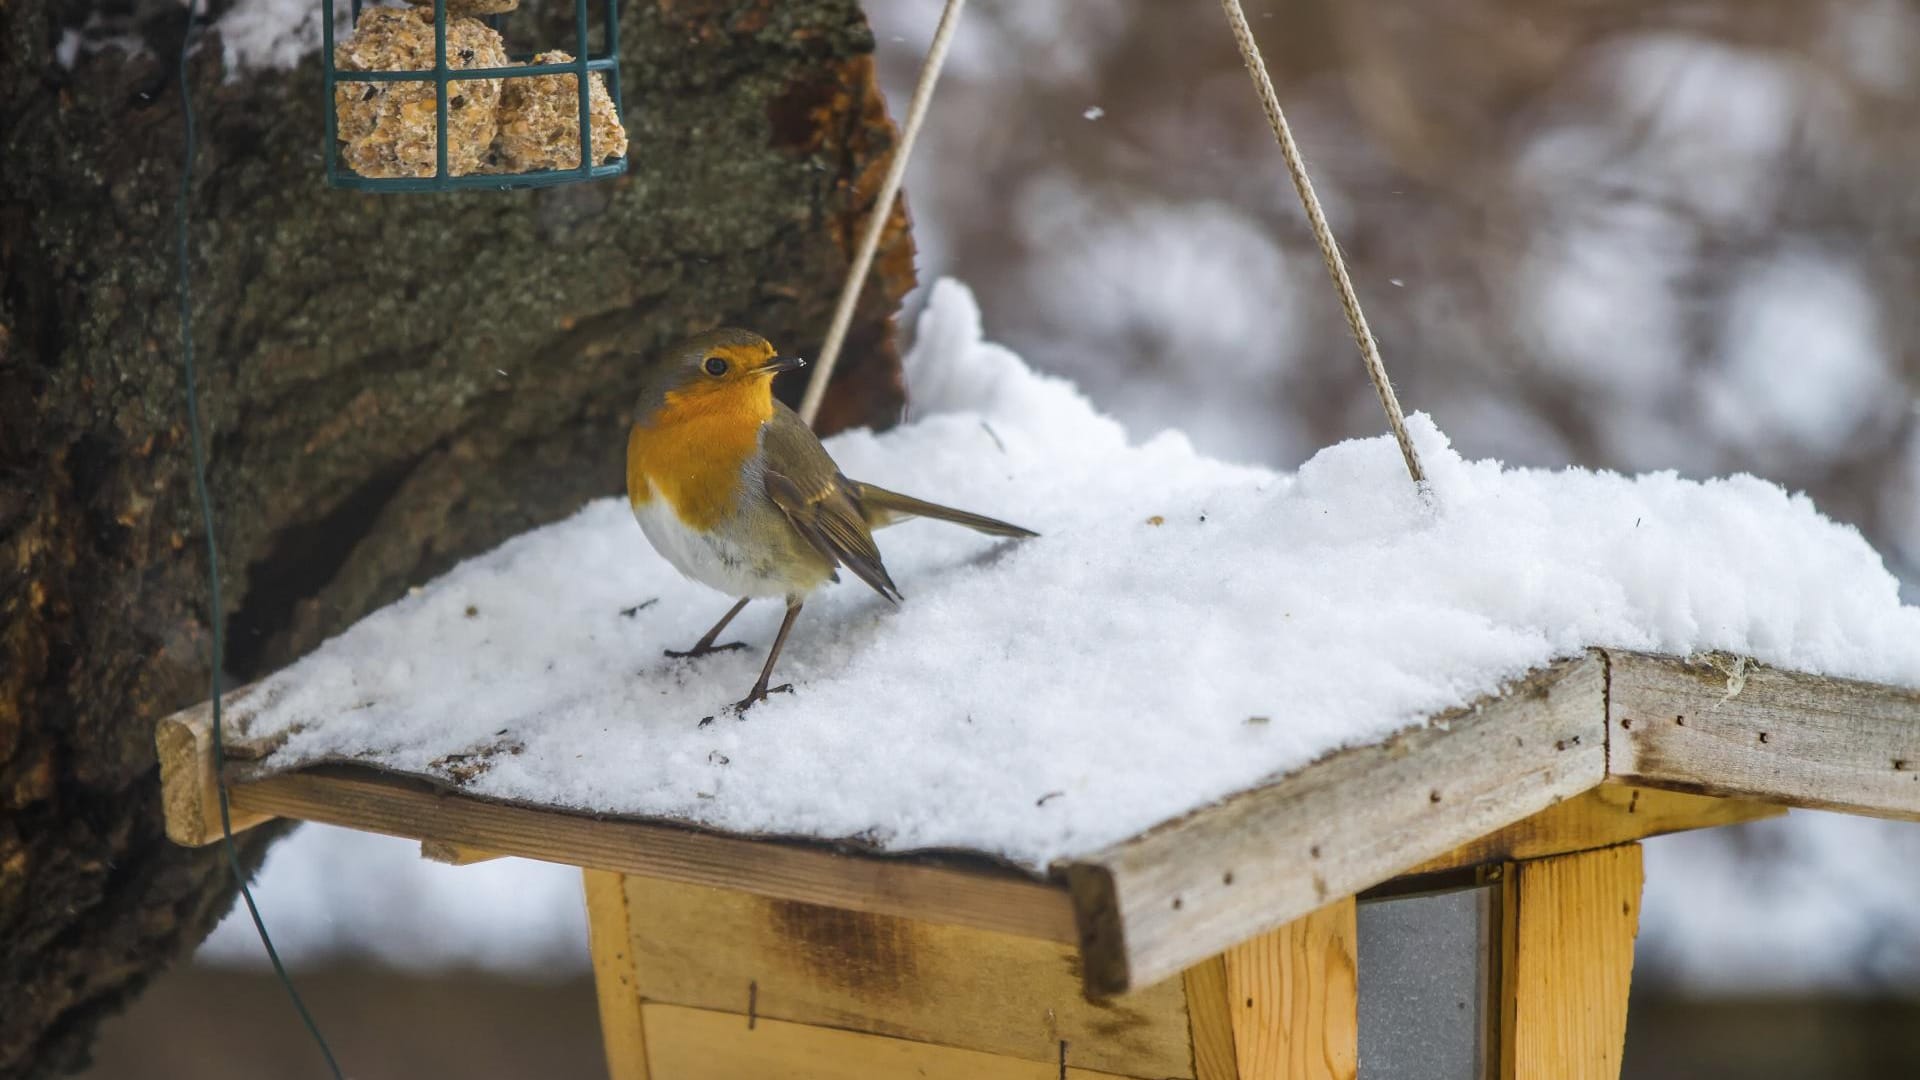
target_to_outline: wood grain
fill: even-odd
[[[1757,803],[1803,805],[1920,818],[1920,692],[1776,671],[1717,657],[1690,661],[1613,650],[1551,665],[1495,696],[1380,744],[1348,750],[1102,851],[1057,865],[1054,883],[995,868],[851,853],[819,845],[724,836],[672,825],[502,804],[368,771],[310,770],[232,786],[235,828],[281,815],[428,840],[439,850],[492,852],[723,888],[774,898],[1080,945],[1087,992],[1115,996],[1169,978],[1254,936],[1395,876],[1603,847],[1667,831],[1751,820],[1771,812]],[[205,843],[219,836],[204,706],[168,718],[158,728],[168,832],[182,843]],[[230,697],[237,723],[252,705],[238,692]],[[235,753],[244,758],[271,748],[240,740]]]
[[[1355,899],[1348,897],[1231,948],[1225,954],[1225,972],[1239,1080],[1356,1080],[1358,1055],[1357,934]]]
[[[968,1080],[1129,1080],[1125,1076],[1052,1063],[1044,1063],[858,1032],[765,1019],[750,1026],[743,1015],[650,1002],[642,1007],[653,1075],[660,1080]]]
[[[1640,847],[1638,843],[1520,863],[1516,874],[1517,917],[1513,950],[1511,1060],[1513,1080],[1619,1080],[1643,875]]]
[[[1514,1080],[1517,1074],[1515,1033],[1517,1026],[1518,965],[1517,961],[1519,896],[1518,888],[1519,876],[1517,864],[1504,865],[1496,881],[1498,940],[1492,959],[1497,967],[1489,974],[1489,985],[1496,987],[1494,1015],[1497,1025],[1493,1042],[1496,1054],[1494,1075],[1500,1080]]]
[[[1225,956],[1215,956],[1189,968],[1183,974],[1193,1053],[1193,1073],[1197,1080],[1238,1080],[1239,1072],[1234,1040]]]
[[[1378,745],[1341,752],[1267,787],[1250,791],[1064,867],[1078,912],[1087,987],[1092,994],[1116,994],[1169,977],[1213,954],[1375,884],[1598,785],[1605,776],[1604,666],[1590,655],[1546,668],[1495,696]]]
[[[1066,890],[1007,871],[950,867],[917,860],[842,853],[818,846],[732,837],[675,827],[515,806],[448,793],[414,781],[360,774],[298,772],[233,787],[233,806],[251,813],[299,818],[398,836],[433,840],[544,861],[735,889],[760,895],[984,929],[1054,941],[1074,941],[1073,914]]]
[[[505,857],[499,853],[446,841],[433,839],[422,839],[420,847],[421,857],[427,861],[454,866],[465,866],[492,861]]]
[[[1610,775],[1635,784],[1890,817],[1920,818],[1920,691],[1781,671],[1721,656],[1685,660],[1610,649]]]
[[[1710,797],[1611,782],[1568,799],[1531,816],[1409,869],[1408,874],[1423,874],[1487,864],[1588,850],[1675,832],[1728,825],[1783,815],[1785,807],[1746,800]]]
[[[609,871],[587,870],[582,873],[588,917],[589,941],[609,1080],[649,1080],[649,1068],[635,957],[630,947],[632,919],[622,876]]]
[[[154,728],[155,747],[161,776],[164,829],[169,839],[182,846],[199,847],[220,840],[223,836],[219,805],[219,788],[215,767],[210,703],[205,703],[164,718]],[[230,797],[229,814],[232,830],[235,834],[272,819],[272,815],[250,812],[234,804]],[[223,705],[230,708],[249,697],[250,686],[223,696]]]
[[[1163,1077],[1193,1077],[1185,995],[1177,982],[1093,1004],[1082,995],[1078,956],[1070,945],[982,930],[759,896],[708,887],[636,877],[625,880],[629,910],[636,912],[631,944],[642,999],[872,1033],[1058,1065],[1063,1042],[1068,1066]]]

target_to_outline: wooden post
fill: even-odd
[[[1112,996],[1177,975],[1195,963],[1591,789],[1606,779],[1605,666],[1587,656],[1542,669],[1502,694],[1376,745],[1352,748],[1297,771],[1281,782],[1244,793],[1061,866],[1073,895],[1088,992]]]
[[[591,956],[610,1080],[649,1080],[649,1070],[638,981],[632,948],[627,892],[622,874],[589,869],[582,872],[587,907]]]
[[[1502,963],[1502,1080],[1618,1080],[1623,1053],[1629,989],[1643,878],[1640,845],[1629,844],[1520,863],[1509,878]]]
[[[1185,973],[1197,1080],[1353,1080],[1357,1076],[1358,1026],[1356,904],[1351,896],[1235,946]]]

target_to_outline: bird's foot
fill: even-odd
[[[728,711],[737,716],[743,716],[754,704],[767,699],[769,695],[777,693],[793,693],[793,685],[789,683],[769,688],[762,686],[756,686],[746,697],[730,706]]]
[[[696,659],[714,653],[743,649],[748,648],[747,643],[736,641],[717,645],[705,643],[697,644],[690,650],[682,651],[667,649],[663,651],[665,656],[676,659]]]

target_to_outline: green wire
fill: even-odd
[[[274,971],[336,1080],[344,1080],[342,1072],[328,1044],[293,983],[274,946],[246,880],[234,842],[228,797],[223,778],[224,758],[222,735],[222,663],[224,655],[224,622],[213,508],[208,488],[205,450],[199,413],[192,330],[189,242],[190,200],[196,152],[196,133],[189,78],[188,55],[196,19],[190,4],[179,54],[177,72],[184,125],[184,154],[176,216],[178,271],[178,293],[182,352],[194,485],[206,538],[210,581],[212,637],[211,678],[213,753],[224,848],[228,865]]]

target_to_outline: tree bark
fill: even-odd
[[[201,41],[191,74],[201,133],[192,215],[193,315],[230,631],[225,666],[234,681],[259,677],[450,564],[620,488],[625,421],[640,357],[670,340],[721,322],[751,326],[804,356],[819,345],[861,217],[870,210],[894,135],[874,83],[871,35],[855,0],[628,0],[621,42],[631,166],[626,178],[532,192],[374,196],[326,189],[321,175],[323,102],[316,56],[293,71],[227,75],[216,34]],[[217,850],[180,851],[162,839],[151,733],[155,719],[206,696],[210,637],[206,566],[187,459],[172,230],[182,127],[166,27],[178,38],[178,4],[157,4],[149,50],[95,52],[61,68],[54,43],[89,14],[76,4],[0,2],[0,574],[0,1076],[44,1076],[83,1064],[94,1024],[206,932],[233,899]],[[824,428],[892,423],[904,398],[890,320],[914,273],[905,213],[897,210],[822,420]],[[522,12],[524,35],[568,44],[570,15],[544,23]],[[257,864],[265,839],[247,836],[243,857]]]

